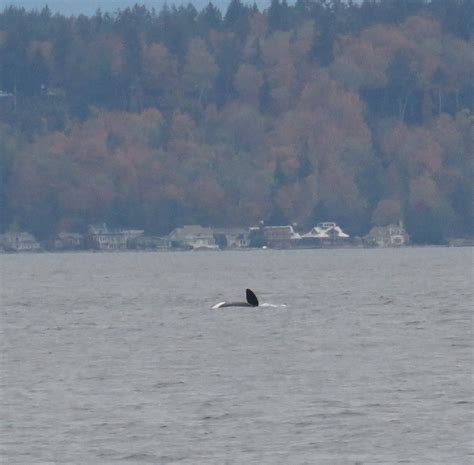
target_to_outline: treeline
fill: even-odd
[[[0,188],[1,229],[21,228],[44,238],[58,230],[82,230],[90,223],[106,221],[111,226],[143,228],[154,233],[166,233],[177,225],[196,223],[219,226],[250,225],[264,219],[267,224],[297,223],[306,227],[323,220],[336,221],[353,235],[366,233],[371,226],[403,221],[414,242],[440,243],[450,236],[472,235],[472,177],[474,145],[474,2],[467,0],[370,0],[358,5],[337,0],[299,0],[293,5],[277,0],[265,11],[233,0],[224,14],[211,4],[199,12],[193,6],[165,7],[159,12],[138,6],[112,14],[97,12],[94,17],[52,15],[46,6],[41,12],[8,7],[0,15]]]

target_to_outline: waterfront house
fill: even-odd
[[[158,250],[169,249],[171,246],[171,241],[167,237],[150,236],[142,235],[129,240],[128,243],[128,247],[132,249],[139,250]]]
[[[283,226],[267,226],[263,227],[263,235],[266,242],[270,247],[277,248],[289,248],[297,246],[301,238],[300,234],[294,231],[293,225],[285,225]]]
[[[70,232],[66,232],[62,231],[64,232],[60,232],[53,242],[53,250],[60,250],[64,251],[69,250],[79,250],[85,248],[85,239],[83,235],[79,233]]]
[[[213,235],[216,242],[221,248],[244,248],[249,247],[250,242],[249,239],[249,231],[245,229],[241,228],[213,228]]]
[[[104,224],[99,225],[93,225],[89,226],[89,230],[85,240],[88,247],[97,250],[106,251],[123,250],[127,249],[128,242],[144,234],[144,230],[132,230],[110,229]]]
[[[450,247],[474,247],[474,237],[449,237],[451,238],[447,238],[447,242]]]
[[[391,225],[380,227],[382,226],[377,226],[371,229],[368,235],[364,239],[367,245],[373,245],[381,247],[397,247],[405,245],[409,242],[409,237],[404,228],[402,224],[397,225],[393,224],[389,224]]]
[[[175,229],[167,236],[173,247],[180,248],[195,249],[193,250],[203,249],[216,250],[219,248],[216,243],[212,229],[198,225],[186,225]]]
[[[39,251],[41,248],[39,243],[31,233],[25,232],[8,232],[0,236],[0,242],[1,248],[6,251],[15,252],[26,252]]]
[[[350,236],[343,231],[335,222],[320,222],[307,233],[302,236],[303,243],[308,246],[312,245],[315,246],[319,246],[341,244],[348,241]]]
[[[307,233],[303,237],[315,238],[322,239],[348,239],[350,236],[342,231],[342,230],[336,223],[332,222],[320,222]]]

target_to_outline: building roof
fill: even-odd
[[[335,236],[339,238],[349,238],[350,236],[342,231],[342,230],[336,223],[330,222],[323,222],[316,225],[318,226],[313,227],[310,232],[307,233],[302,236],[304,238],[316,238],[321,239],[330,238],[331,236]]]
[[[248,234],[250,230],[243,228],[213,228],[213,232],[214,234],[235,235],[235,236]]]
[[[392,224],[385,226],[376,226],[371,229],[368,235],[373,237],[377,236],[396,235],[407,235],[407,234],[403,226]]]
[[[279,226],[264,226],[263,230],[265,237],[270,236],[273,238],[284,239],[299,239],[301,238],[300,234],[295,232],[292,225],[283,225]],[[286,238],[282,237],[285,233],[287,236]]]

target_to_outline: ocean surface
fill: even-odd
[[[403,249],[209,252],[26,254],[1,256],[0,385],[0,464],[55,464],[104,465],[108,464],[259,465],[473,464],[474,460],[473,329],[473,248],[407,248]],[[210,309],[217,301],[243,299],[246,286],[254,289],[263,307]]]

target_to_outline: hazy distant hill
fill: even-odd
[[[451,237],[474,237],[472,154],[474,150],[474,72],[473,35],[474,1],[465,0],[380,0],[356,4],[337,0],[274,0],[263,12],[240,0],[231,0],[227,8],[207,7],[198,13],[194,7],[162,8],[137,6],[114,14],[72,18],[13,7],[0,12],[0,231],[21,229],[44,239],[59,231],[80,231],[95,223],[162,234],[184,224],[223,226],[250,226],[262,220],[269,225],[297,224],[307,229],[322,221],[335,221],[352,236],[363,236],[374,226],[404,223],[414,243],[441,243]],[[100,2],[105,11],[125,5],[126,0]]]

